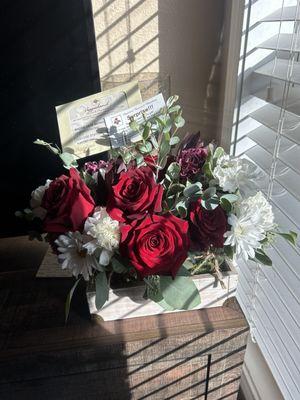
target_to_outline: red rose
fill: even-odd
[[[47,232],[63,233],[69,231],[77,231],[82,229],[86,219],[94,209],[94,201],[90,194],[90,191],[83,181],[80,177],[76,169],[72,168],[70,170],[70,177],[63,175],[51,182],[43,197],[41,206],[47,210],[47,214],[44,223],[44,230]]]
[[[224,243],[224,234],[227,230],[227,218],[225,213],[223,209],[219,206],[213,210],[207,210],[201,206],[201,199],[198,199],[197,201],[191,204],[189,217],[190,219],[190,233],[192,242],[195,247],[201,250],[207,250],[210,245],[219,248],[223,247]]]
[[[139,273],[143,277],[154,274],[175,276],[178,270],[186,259],[189,248],[188,226],[188,222],[169,214],[161,216],[157,215],[150,215],[141,221],[135,221],[130,225],[123,225],[121,228],[121,234],[120,251],[121,255],[127,258]]]
[[[112,218],[118,221],[123,222],[130,220],[143,218],[147,213],[160,212],[163,192],[163,187],[155,182],[154,175],[150,167],[144,166],[146,167],[132,168],[120,174],[120,178],[117,184],[112,187],[107,206],[107,211]]]

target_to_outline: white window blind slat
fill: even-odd
[[[254,71],[255,73],[275,78],[281,80],[286,80],[287,78],[289,67],[289,60],[283,59],[275,59],[277,60],[271,61],[259,68]],[[300,62],[294,62],[294,64],[291,75],[290,74],[289,80],[293,83],[300,84]]]
[[[245,156],[261,168],[264,178],[257,184],[272,204],[275,216],[283,231],[289,229],[299,231],[300,225],[300,61],[300,0],[275,0],[271,2],[267,0],[251,0],[247,9],[249,25],[243,28],[247,38],[241,42],[246,46],[241,49],[243,57],[239,69],[243,73],[239,76],[241,87],[239,101],[234,121],[232,154]],[[237,296],[248,320],[254,336],[285,398],[292,400],[300,399],[300,248],[293,248],[280,237],[267,251],[274,263],[271,268],[250,261],[240,263]]]
[[[298,395],[298,390],[293,383],[287,371],[282,362],[278,357],[278,352],[273,345],[269,343],[266,339],[266,333],[258,319],[257,324],[255,331],[255,337],[257,342],[270,368],[277,383],[280,388],[283,395],[286,400],[295,400]],[[237,298],[246,316],[250,317],[246,310],[249,310],[249,303],[246,296],[244,295],[243,291],[238,291]]]
[[[257,46],[257,48],[261,48],[274,50],[278,49],[282,51],[288,51],[292,48],[293,51],[300,51],[300,41],[298,37],[298,39],[294,44],[292,43],[293,35],[291,34],[283,33],[281,34],[275,35],[269,39],[261,43]]]
[[[280,115],[280,107],[272,104],[265,104],[265,105],[250,113],[250,116],[257,121],[268,127],[276,132],[278,126],[278,122]],[[286,111],[284,117],[283,131],[282,135],[288,138],[293,141],[297,144],[300,144],[300,116],[290,112]]]
[[[285,21],[289,21],[300,20],[300,13],[298,9],[297,18],[296,15],[296,6],[284,6],[283,9],[284,10],[278,9],[266,17],[260,20],[263,22],[270,22]]]

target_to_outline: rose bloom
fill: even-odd
[[[156,215],[150,215],[140,221],[135,221],[128,225],[123,225],[121,228],[120,254],[128,259],[134,267],[139,273],[142,278],[149,275],[171,275],[175,277],[179,269],[187,257],[187,253],[190,245],[188,233],[188,222],[176,217],[171,214],[167,214],[162,216]]]
[[[201,199],[196,200],[198,201],[192,203],[190,207],[189,217],[190,219],[190,234],[193,245],[195,248],[203,251],[208,249],[210,245],[211,246],[219,248],[223,247],[224,243],[224,234],[227,230],[227,217],[223,209],[219,206],[212,210],[208,210],[201,206]]]
[[[121,173],[118,183],[112,187],[112,190],[109,196],[107,207],[108,214],[114,219],[120,222],[130,221],[130,220],[143,218],[148,213],[157,212],[161,212],[161,204],[163,192],[163,187],[155,182],[154,175],[150,167],[145,166],[137,168],[131,168],[125,172]]]
[[[69,170],[70,176],[63,175],[51,182],[42,199],[42,207],[46,209],[47,213],[44,222],[44,230],[47,232],[63,233],[69,231],[81,231],[86,219],[94,209],[94,201],[90,194],[90,191],[83,181],[80,177],[76,169],[72,168]]]
[[[207,148],[201,147],[195,148],[189,148],[181,151],[177,157],[177,161],[181,168],[180,174],[181,178],[186,179],[192,179],[196,174],[200,173],[207,156]]]

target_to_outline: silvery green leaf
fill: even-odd
[[[176,105],[174,106],[173,106],[168,109],[168,111],[170,114],[173,113],[178,113],[181,109],[180,105]]]
[[[57,147],[53,147],[52,144],[40,139],[36,139],[33,143],[39,145],[45,146],[46,147],[52,152],[57,155],[61,152],[60,151]]]
[[[214,196],[208,199],[204,200],[201,201],[201,205],[206,209],[208,210],[212,210],[216,209],[219,205],[219,198],[216,196]]]
[[[180,170],[181,169],[179,164],[176,162],[172,162],[169,166],[166,172],[166,175],[170,177],[173,181],[177,180],[179,178]]]
[[[149,138],[150,132],[150,128],[149,124],[146,124],[145,126],[142,134],[143,140],[147,140]]]
[[[216,165],[218,158],[219,158],[225,154],[223,153],[225,153],[223,148],[221,147],[217,147],[213,154],[213,159],[214,165]]]
[[[143,164],[144,160],[143,156],[141,154],[137,154],[136,156],[136,160],[137,166],[141,166],[139,165]]]
[[[136,122],[138,121],[133,120],[131,121],[130,121],[129,125],[132,131],[139,131],[139,127],[140,127],[138,123]]]
[[[156,135],[151,135],[150,138],[150,140],[154,148],[157,149],[159,148],[157,140],[155,136]]]
[[[232,203],[236,202],[239,198],[240,197],[234,194],[226,194],[221,196],[221,200],[224,199],[225,199],[229,202]]]
[[[178,101],[179,97],[178,95],[174,95],[170,97],[169,97],[166,104],[169,109],[174,103],[176,103]]]
[[[64,152],[62,153],[60,153],[59,156],[63,162],[65,167],[68,169],[69,169],[72,167],[77,167],[78,165],[77,161],[76,160],[76,156],[70,153]]]
[[[176,127],[179,128],[183,127],[185,125],[185,121],[183,117],[179,116],[175,118],[174,122]]]
[[[77,279],[75,283],[71,289],[67,297],[65,305],[65,322],[66,324],[68,319],[70,308],[71,303],[73,295],[73,294],[78,284],[81,279],[80,277],[79,279]]]
[[[124,273],[128,271],[128,268],[124,265],[115,257],[114,256],[111,260],[112,267],[115,272],[120,274]]]
[[[184,189],[183,194],[184,196],[188,198],[196,194],[201,194],[202,192],[202,184],[199,182],[195,182],[197,183],[191,184]]]
[[[186,309],[184,310],[193,309],[201,303],[199,292],[193,281],[190,277],[181,275],[177,275],[174,280],[171,276],[160,276],[160,288],[163,298],[166,302],[168,304],[175,309],[181,310]]]
[[[210,187],[206,189],[203,193],[202,198],[203,200],[207,200],[213,197],[214,195],[215,197],[216,192],[216,188],[214,187]]]
[[[183,184],[176,183],[174,184],[173,184],[169,187],[168,192],[168,197],[169,195],[171,196],[176,194],[179,193],[183,192],[183,191],[185,187]]]
[[[234,252],[234,248],[231,246],[224,246],[224,251],[226,256],[232,260],[233,258]]]
[[[172,122],[171,118],[167,117],[169,118],[166,118],[165,125],[163,131],[165,133],[171,132],[170,131],[172,127]]]
[[[185,218],[187,215],[187,207],[185,201],[181,201],[176,204],[176,207],[175,207],[181,218]]]
[[[178,136],[174,136],[172,137],[171,137],[170,141],[170,145],[173,146],[179,143],[180,142],[180,138]]]
[[[95,302],[97,310],[101,309],[101,308],[105,303],[108,300],[109,290],[106,274],[105,272],[98,272],[95,279],[96,293],[96,300]]]
[[[231,203],[225,198],[222,198],[221,196],[220,200],[220,204],[223,209],[228,213],[231,211],[232,207]]]
[[[144,279],[145,284],[146,282],[146,287],[147,297],[153,301],[158,303],[159,302],[164,299],[163,298],[163,297],[160,290],[160,276],[154,275],[152,275],[145,278]]]
[[[295,246],[296,246],[297,242],[297,233],[293,231],[289,231],[289,233],[287,233],[277,232],[277,234],[281,236],[286,240]]]
[[[256,261],[260,263],[265,265],[272,266],[272,260],[265,254],[263,250],[259,249],[258,248],[255,252],[255,257],[254,261]]]
[[[149,142],[147,142],[143,144],[139,144],[138,146],[138,150],[143,154],[147,154],[151,152],[152,150],[152,144]]]
[[[159,163],[167,156],[171,149],[170,143],[170,135],[165,133],[162,138],[162,140],[159,151]]]
[[[175,309],[167,303],[163,298],[162,300],[161,300],[158,302],[156,303],[159,304],[164,310],[168,311],[172,311]]]

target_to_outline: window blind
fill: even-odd
[[[300,227],[300,6],[300,0],[252,0],[245,3],[245,9],[238,79],[238,101],[235,113],[232,135],[231,153],[237,155],[243,155],[259,166],[263,174],[263,179],[258,183],[260,189],[271,202],[276,219],[282,230],[293,230],[299,233]],[[250,325],[252,336],[260,348],[285,399],[295,400],[300,398],[300,248],[291,246],[280,237],[269,248],[268,255],[273,259],[273,267],[268,267],[249,261],[239,263],[240,278],[237,293],[238,299]]]

